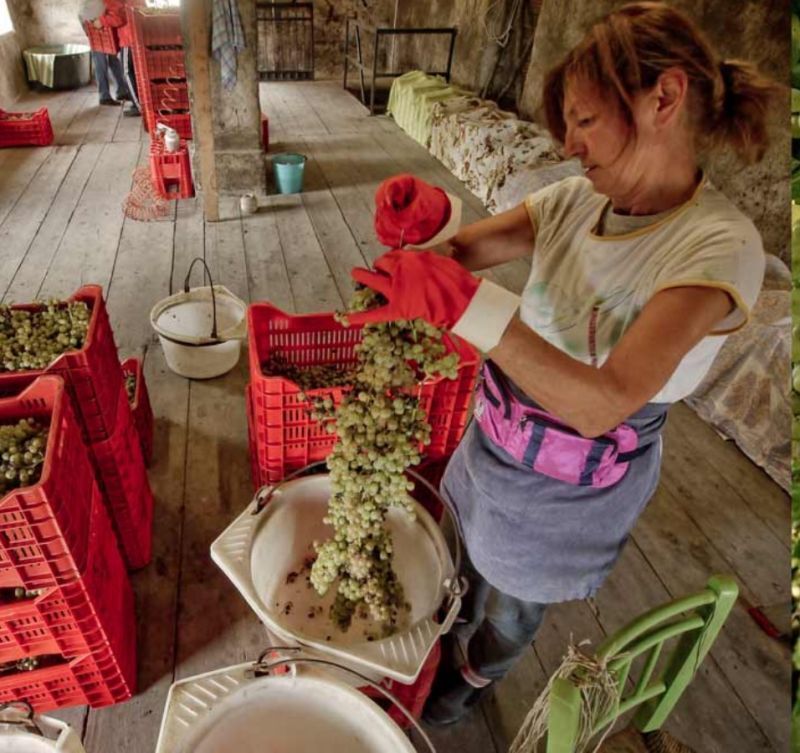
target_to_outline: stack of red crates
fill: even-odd
[[[128,6],[126,10],[129,27],[132,31],[134,63],[139,97],[146,129],[152,133],[156,123],[161,122],[177,131],[182,139],[191,139],[192,135],[182,33],[179,11],[136,8]]]
[[[61,376],[42,376],[13,396],[0,398],[0,424],[14,423],[30,417],[49,428],[41,476],[35,484],[13,490],[0,497],[0,703],[25,700],[38,712],[73,705],[105,706],[131,698],[136,689],[136,651],[134,597],[93,470],[90,453]],[[20,661],[36,659],[34,669],[24,669]]]
[[[33,112],[10,112],[0,109],[0,148],[6,147],[29,146],[47,146],[53,142],[54,134],[47,107],[43,107]]]
[[[338,406],[347,388],[341,387],[306,390],[304,400],[297,384],[283,377],[263,373],[263,364],[273,356],[295,366],[348,365],[356,362],[356,345],[361,341],[362,327],[345,327],[334,320],[333,314],[290,315],[267,303],[255,303],[248,308],[248,324],[250,379],[246,394],[252,477],[255,488],[279,481],[289,473],[313,462],[326,459],[336,441],[320,423],[311,418],[309,408],[313,399],[330,398]],[[448,457],[460,441],[467,423],[469,406],[479,368],[478,352],[460,338],[452,337],[446,341],[449,349],[458,352],[460,360],[457,379],[435,378],[421,383],[417,393],[432,430],[430,443],[424,450],[428,459]]]
[[[153,502],[137,429],[125,389],[123,374],[101,288],[96,285],[87,285],[79,289],[69,300],[85,302],[92,312],[85,344],[81,349],[69,351],[56,358],[46,369],[0,373],[0,395],[16,394],[43,374],[56,374],[62,377],[91,459],[99,487],[126,562],[130,568],[138,568],[148,564],[151,555]],[[27,304],[11,307],[16,309],[37,310],[42,304]]]

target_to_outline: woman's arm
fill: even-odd
[[[659,292],[650,300],[600,368],[591,367],[576,360],[551,345],[516,318],[510,323],[500,342],[488,355],[527,395],[586,437],[599,436],[616,426],[649,401],[666,383],[684,356],[730,312],[733,303],[725,291],[710,287],[676,287]]]
[[[532,253],[535,235],[528,213],[524,203],[510,210],[478,221],[464,227],[448,242],[432,250],[455,259],[468,270],[475,271],[501,264]]]

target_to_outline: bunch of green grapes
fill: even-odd
[[[37,482],[41,474],[47,440],[47,429],[33,419],[22,419],[16,424],[0,425],[0,496],[15,488],[27,486]]]
[[[402,610],[407,609],[401,585],[392,566],[393,550],[391,537],[386,525],[386,515],[391,507],[399,507],[414,516],[410,495],[413,485],[404,475],[408,467],[420,461],[420,447],[430,443],[431,430],[415,392],[423,379],[436,376],[455,378],[459,361],[456,353],[447,353],[440,330],[421,320],[365,325],[362,340],[357,349],[358,364],[351,378],[352,387],[336,410],[330,399],[316,402],[313,413],[317,419],[328,422],[329,431],[337,433],[338,441],[328,459],[332,492],[325,522],[334,528],[334,536],[324,543],[314,542],[317,555],[310,575],[313,586],[321,596],[338,580],[337,592],[330,615],[339,628],[346,630],[356,610],[363,606],[388,635],[393,629]],[[380,303],[380,297],[368,289],[359,289],[352,298],[349,311],[367,310]]]
[[[87,334],[91,312],[84,302],[65,303],[51,300],[36,312],[12,309],[8,306],[0,305],[0,371],[36,370],[47,367],[53,360],[66,351],[82,348]]]

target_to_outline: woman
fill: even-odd
[[[636,520],[657,487],[661,458],[661,432],[669,404],[685,397],[698,385],[729,333],[745,324],[761,284],[765,262],[760,238],[752,223],[701,174],[697,156],[705,149],[730,146],[746,163],[760,159],[767,146],[766,116],[773,99],[783,91],[744,62],[720,61],[692,20],[662,3],[631,3],[601,20],[546,78],[544,102],[549,126],[569,157],[579,158],[586,174],[545,187],[513,210],[465,227],[436,253],[395,249],[376,261],[376,271],[354,270],[355,279],[385,294],[387,306],[349,318],[355,322],[421,317],[464,336],[488,355],[472,424],[448,465],[441,487],[455,511],[468,554],[467,573],[471,587],[456,634],[463,658],[459,667],[444,661],[424,716],[433,723],[456,721],[488,685],[502,677],[532,641],[548,604],[593,596],[610,571]],[[520,298],[468,273],[530,254],[532,272]]]

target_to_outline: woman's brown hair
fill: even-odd
[[[579,44],[546,77],[544,88],[544,106],[548,127],[557,139],[564,141],[566,128],[563,116],[564,85],[569,80],[583,81],[599,87],[602,92],[615,98],[627,120],[633,122],[632,105],[635,95],[654,86],[660,74],[670,68],[679,67],[685,71],[689,79],[689,112],[699,145],[704,148],[731,147],[746,163],[756,162],[762,158],[769,143],[768,122],[770,108],[785,88],[764,76],[749,62],[738,60],[719,60],[705,35],[687,15],[661,2],[636,2],[625,5],[596,23]]]

